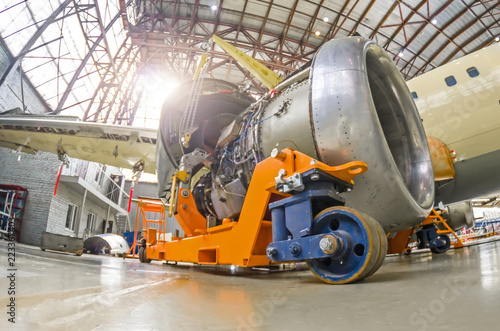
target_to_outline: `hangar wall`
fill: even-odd
[[[113,221],[113,233],[119,232],[120,228],[116,218],[117,212],[111,207],[108,219],[106,201],[96,202],[88,197],[85,202],[81,218],[77,224],[78,232],[66,228],[66,218],[69,204],[76,204],[81,211],[83,194],[74,190],[66,183],[62,181],[58,184],[57,196],[53,196],[58,171],[60,162],[55,154],[40,152],[36,155],[14,153],[11,149],[0,148],[0,183],[22,186],[29,191],[21,230],[21,237],[17,239],[22,243],[38,246],[41,242],[41,236],[44,231],[63,235],[83,237],[87,226],[87,217],[90,212],[96,215],[96,222],[92,234],[102,233],[104,220]],[[97,169],[97,164],[89,163],[88,178],[94,179],[95,174],[92,170]],[[112,172],[112,167],[108,167],[108,172]],[[77,162],[81,161],[72,159]]]
[[[33,245],[39,245],[41,241],[41,235],[46,229],[50,206],[51,196],[54,190],[56,180],[56,176],[55,172],[60,164],[56,155],[47,153],[39,153],[38,155],[20,154],[13,153],[11,149],[0,148],[0,183],[4,184],[19,185],[29,190],[22,225],[20,242]],[[18,163],[18,155],[21,155],[21,159]]]
[[[82,216],[77,225],[75,231],[71,230],[65,227],[68,208],[69,203],[76,204],[79,208],[78,214],[81,210],[83,197],[81,193],[76,192],[63,183],[60,183],[57,191],[57,195],[51,199],[48,223],[46,231],[53,233],[70,236],[76,236],[85,238],[102,232],[103,227],[102,224],[107,218],[107,209],[100,206],[89,199],[86,200],[84,206]],[[93,232],[86,231],[87,225],[87,217],[90,212],[96,216],[96,221],[94,229],[89,229]],[[116,212],[110,212],[108,220],[115,221]],[[114,225],[112,233],[117,233],[117,227]]]

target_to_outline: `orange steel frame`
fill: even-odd
[[[131,257],[138,258],[138,254],[135,253],[136,247],[141,244],[136,243],[139,230],[139,225],[142,224],[144,237],[150,237],[153,242],[153,237],[156,242],[158,233],[160,238],[163,238],[162,242],[165,242],[165,219],[166,211],[165,206],[161,199],[143,198],[139,198],[136,212],[136,216],[134,230],[134,242],[127,255],[127,257]],[[148,219],[146,213],[151,212],[158,214],[159,218],[154,220]]]
[[[463,243],[453,230],[449,226],[446,222],[434,208],[431,213],[431,214],[420,224],[412,228],[398,232],[394,238],[388,238],[388,254],[402,254],[412,250],[408,247],[410,243],[411,237],[414,232],[416,228],[426,225],[434,223],[437,225],[439,224],[443,224],[445,228],[443,231],[438,228],[437,233],[440,234],[451,234],[455,237],[456,241],[451,243],[455,248],[460,248],[464,246]]]
[[[156,242],[156,236],[148,232],[146,255],[148,259],[213,265],[218,264],[235,265],[247,267],[261,265],[268,265],[272,262],[266,256],[267,245],[272,242],[272,234],[271,219],[268,207],[270,202],[279,200],[291,195],[278,192],[275,187],[275,179],[280,169],[285,169],[287,177],[298,172],[302,173],[314,168],[318,168],[348,183],[353,183],[352,178],[367,171],[366,164],[358,161],[345,164],[340,166],[332,167],[311,158],[304,154],[287,148],[276,156],[268,158],[257,164],[249,186],[238,222],[225,219],[222,225],[208,228],[206,219],[198,212],[191,191],[183,188],[178,191],[175,217],[186,234],[186,238],[175,238],[170,242]],[[183,194],[184,189],[189,192]]]
[[[437,233],[440,234],[450,234],[454,236],[456,240],[455,242],[451,242],[451,245],[455,247],[456,248],[461,248],[464,246],[462,242],[455,232],[451,229],[447,223],[434,208],[432,211],[430,215],[419,225],[417,227],[433,223],[437,224],[443,224],[445,228],[444,230],[440,230],[438,227]]]

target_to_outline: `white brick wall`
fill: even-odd
[[[65,227],[68,206],[70,202],[78,206],[79,210],[79,216],[82,206],[83,195],[73,190],[64,183],[60,183],[58,188],[57,195],[51,201],[47,227],[47,231],[53,233],[71,236],[76,236],[75,231],[70,230]],[[84,231],[86,227],[88,213],[94,213],[96,216],[96,225],[94,229],[97,233],[102,233],[102,224],[107,215],[107,208],[103,208],[95,203],[90,198],[90,193],[88,193],[83,210],[83,214],[79,224],[78,237],[83,237]],[[115,214],[111,208],[108,220],[112,220],[114,223],[113,228],[115,234],[116,232],[116,225]]]
[[[41,236],[44,231],[65,235],[75,236],[75,232],[65,228],[67,209],[70,202],[77,205],[81,211],[83,195],[74,191],[66,184],[60,181],[55,198],[53,194],[60,164],[55,154],[40,152],[36,155],[12,153],[10,149],[0,148],[0,183],[5,184],[19,185],[25,187],[29,191],[22,225],[20,242],[37,246],[41,244]],[[84,207],[84,211],[79,226],[78,236],[83,237],[89,211],[96,214],[96,223],[95,232],[102,233],[102,224],[107,215],[107,208],[103,208],[92,201],[87,193],[87,199]],[[113,223],[113,231],[115,234],[117,228],[115,214],[111,208],[109,218]],[[16,160],[20,154],[21,158],[19,164]]]
[[[0,183],[5,184],[18,185],[22,186],[28,190],[28,198],[26,202],[25,212],[21,229],[21,235],[20,242],[33,245],[39,245],[41,242],[41,235],[46,228],[51,198],[52,197],[57,177],[57,171],[60,164],[56,155],[47,153],[41,153],[37,155],[21,154],[21,159],[19,163],[17,161],[19,154],[13,153],[10,149],[0,148]]]

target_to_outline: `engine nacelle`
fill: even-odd
[[[447,213],[443,214],[443,218],[447,221],[449,226],[455,231],[459,231],[466,226],[471,229],[475,224],[474,219],[474,215],[472,206],[471,201],[463,201],[444,206]]]
[[[169,180],[183,154],[198,148],[204,149],[213,156],[210,171],[199,177],[193,191],[198,208],[202,214],[214,216],[218,219],[227,218],[237,219],[256,163],[269,156],[274,147],[290,147],[330,165],[338,165],[351,161],[365,161],[369,170],[355,179],[354,190],[343,195],[348,205],[375,218],[388,231],[396,231],[416,225],[428,216],[434,201],[434,179],[430,155],[421,120],[411,95],[401,75],[389,56],[373,42],[362,38],[349,38],[328,41],[317,51],[310,67],[289,77],[277,86],[273,92],[254,102],[232,84],[215,80],[205,80],[194,122],[195,126],[188,149],[179,144],[181,134],[179,127],[185,108],[190,86],[182,85],[175,92],[175,99],[169,98],[162,112],[157,166],[161,194],[169,194]]]

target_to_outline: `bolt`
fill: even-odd
[[[320,249],[326,254],[330,255],[334,253],[337,248],[337,241],[334,237],[330,235],[326,235],[320,240],[319,245]]]
[[[314,165],[317,164],[317,161],[313,159],[310,161],[310,165]]]
[[[316,181],[319,180],[320,176],[319,174],[312,174],[310,178],[311,178],[312,181]]]
[[[189,191],[187,190],[182,190],[181,195],[185,198],[189,197]]]
[[[188,208],[187,204],[183,204],[182,207],[183,209],[187,209]]]
[[[270,257],[276,256],[278,253],[278,252],[277,248],[273,247],[268,247],[267,250],[267,255]]]
[[[289,247],[289,249],[292,255],[294,256],[298,256],[301,252],[301,247],[300,245],[296,243],[292,243]]]
[[[282,153],[276,146],[271,152],[271,157],[275,158],[281,161],[285,160],[286,156],[286,154]]]

